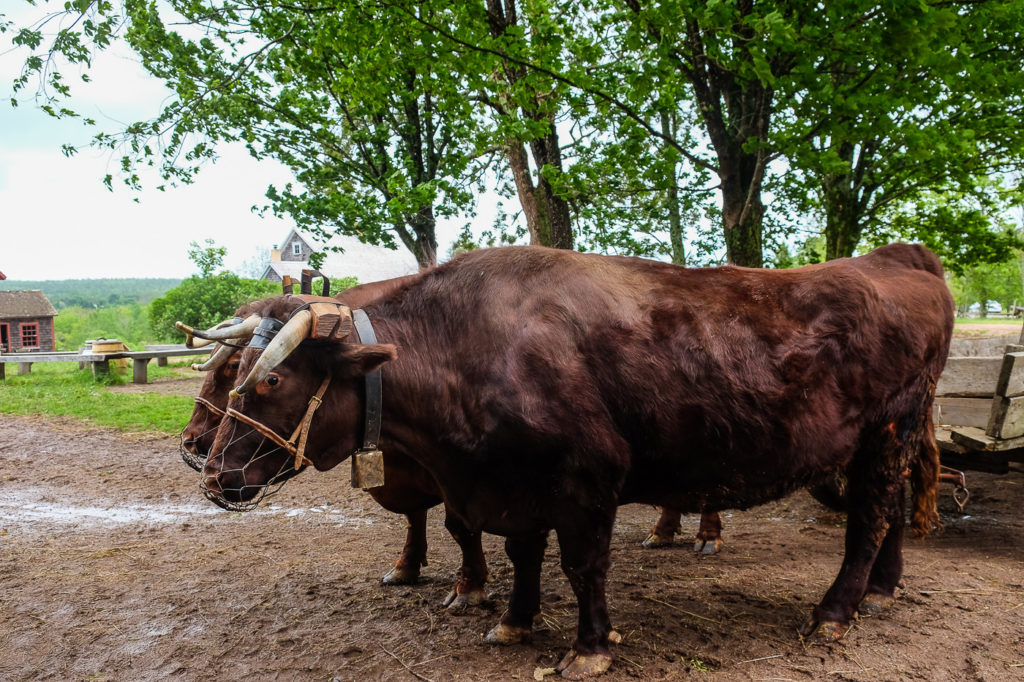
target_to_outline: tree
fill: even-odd
[[[290,216],[301,227],[326,241],[337,232],[354,235],[368,243],[408,247],[422,266],[436,263],[435,218],[465,212],[472,204],[471,182],[476,151],[472,130],[476,114],[449,56],[420,22],[400,12],[385,12],[371,2],[257,7],[244,0],[172,0],[166,3],[130,2],[119,8],[108,0],[82,1],[64,6],[70,20],[46,46],[40,27],[22,28],[12,42],[43,52],[30,57],[14,88],[17,92],[38,77],[47,86],[41,107],[55,117],[76,115],[66,104],[70,92],[57,65],[57,59],[88,66],[92,54],[120,36],[140,55],[144,67],[174,92],[158,117],[95,136],[94,144],[122,151],[126,184],[138,188],[137,165],[155,166],[168,182],[191,182],[202,163],[215,158],[217,143],[242,140],[255,158],[275,157],[292,169],[300,185],[267,188],[272,211]]]
[[[893,225],[893,217],[926,194],[953,192],[978,197],[991,209],[998,203],[989,178],[1021,166],[1024,136],[1018,124],[1022,107],[1024,52],[1019,41],[1019,22],[1024,2],[1007,1],[918,3],[912,6],[878,6],[859,30],[838,32],[826,67],[800,71],[800,98],[790,104],[779,142],[795,172],[786,174],[783,192],[804,211],[819,211],[824,217],[827,258],[850,256],[865,237],[884,242],[899,237],[934,243],[947,239],[933,230],[961,231],[957,224],[940,220],[922,221],[920,230],[909,230],[907,224]],[[993,234],[986,229],[970,233],[983,241],[978,250],[991,248]],[[836,4],[826,8],[833,21],[845,21]],[[950,234],[948,238],[964,243],[962,235]]]
[[[218,268],[222,267],[227,250],[224,246],[216,246],[214,240],[210,239],[206,239],[204,248],[194,241],[190,242],[189,246],[188,257],[199,269],[199,276],[205,279],[211,277]]]

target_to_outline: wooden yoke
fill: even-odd
[[[310,334],[310,338],[335,341],[340,341],[349,335],[354,328],[351,310],[335,298],[309,295],[301,295],[296,297],[303,302],[312,314],[312,322]]]

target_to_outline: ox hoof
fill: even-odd
[[[867,617],[880,615],[887,611],[891,610],[895,604],[895,599],[893,596],[876,593],[868,593],[861,602],[858,609],[860,616]]]
[[[480,590],[475,590],[458,595],[454,589],[448,594],[443,603],[449,612],[458,613],[465,611],[472,607],[480,606],[486,602],[486,595],[482,589]]]
[[[485,641],[491,644],[508,645],[520,644],[527,642],[532,638],[532,629],[512,626],[500,623],[486,634]]]
[[[698,539],[694,545],[694,551],[701,554],[710,555],[719,553],[724,545],[724,542],[720,539],[709,541]]]
[[[579,654],[574,650],[570,650],[555,669],[564,678],[572,680],[578,680],[603,674],[610,668],[612,661],[612,655],[599,653],[589,654]]]
[[[812,618],[800,629],[800,636],[813,642],[824,643],[831,643],[839,641],[846,635],[849,630],[849,625],[833,621],[818,622]]]
[[[650,549],[659,548],[670,546],[673,544],[673,536],[662,536],[652,532],[642,543],[642,547]]]
[[[418,568],[396,566],[381,578],[381,584],[386,585],[408,585],[415,584],[419,578],[419,572]]]

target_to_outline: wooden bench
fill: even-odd
[[[133,383],[148,384],[148,362],[153,359],[165,366],[168,357],[208,355],[211,348],[188,348],[183,345],[162,345],[154,347],[147,346],[145,351],[129,351],[106,353],[96,353],[81,351],[51,352],[27,352],[0,354],[0,380],[6,379],[5,365],[9,363],[18,363],[18,374],[30,374],[32,364],[39,362],[76,362],[90,365],[96,378],[109,373],[109,361],[121,359],[131,359],[133,366]]]

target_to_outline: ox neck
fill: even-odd
[[[381,369],[378,368],[365,376],[365,418],[363,451],[375,451],[379,443],[382,421],[382,380]],[[359,342],[363,344],[376,344],[377,340],[373,327],[366,313],[361,309],[353,309],[352,316]]]

